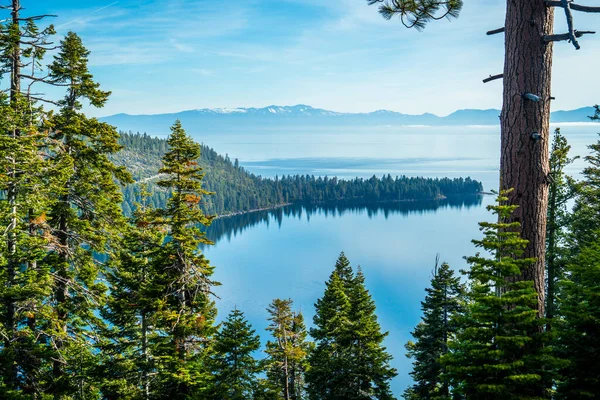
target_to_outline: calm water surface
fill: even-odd
[[[323,293],[324,285],[340,252],[344,251],[354,266],[360,265],[365,273],[367,286],[373,296],[382,328],[390,333],[384,343],[394,358],[393,364],[399,372],[392,385],[397,397],[410,382],[410,361],[404,357],[404,345],[410,338],[410,332],[420,319],[420,302],[429,283],[436,253],[458,270],[466,266],[463,256],[473,255],[476,250],[470,240],[481,237],[477,223],[491,218],[484,206],[493,202],[493,197],[485,196],[479,201],[434,203],[406,203],[377,208],[311,208],[293,207],[218,220],[208,233],[217,243],[204,250],[216,269],[215,278],[223,284],[217,290],[220,319],[235,307],[244,311],[265,343],[267,320],[266,308],[273,298],[292,298],[297,308],[304,312],[308,324],[312,323],[315,302]],[[384,174],[441,177],[469,176],[482,181],[486,190],[498,187],[499,129],[494,127],[377,127],[356,129],[342,128],[311,132],[279,132],[275,130],[253,135],[211,133],[195,136],[220,152],[241,160],[241,164],[253,172],[266,176],[296,173],[345,177],[380,175]],[[562,131],[572,145],[574,154],[585,155],[587,145],[597,140],[600,125],[562,125]],[[581,170],[584,161],[578,161],[569,171],[574,174]]]

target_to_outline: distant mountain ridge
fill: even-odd
[[[429,112],[419,115],[405,114],[387,110],[379,110],[367,113],[345,113],[316,108],[306,105],[300,104],[292,106],[278,106],[274,105],[261,108],[231,108],[197,109],[175,113],[140,115],[118,114],[101,118],[100,120],[111,124],[123,131],[143,132],[156,135],[163,135],[169,132],[169,128],[178,118],[190,133],[200,133],[206,131],[253,130],[275,128],[290,126],[391,126],[412,125],[441,126],[476,125],[498,125],[500,111],[495,109],[480,110],[476,109],[459,110],[443,118]],[[589,116],[594,114],[594,107],[584,107],[574,110],[553,112],[551,118],[553,123],[576,122],[589,122]]]

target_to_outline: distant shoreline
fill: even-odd
[[[264,211],[269,211],[293,205],[310,205],[314,206],[329,205],[341,205],[361,207],[361,206],[385,204],[405,203],[427,201],[440,201],[448,199],[449,197],[445,196],[426,199],[408,199],[398,200],[376,201],[367,201],[359,203],[352,203],[348,204],[346,200],[340,200],[312,203],[314,202],[306,202],[284,203],[273,206],[241,211],[218,215],[214,218],[215,220],[228,218]],[[449,196],[452,198],[456,198],[476,196],[494,195],[490,192],[476,192],[478,193]]]

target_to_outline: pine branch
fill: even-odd
[[[395,16],[399,16],[402,24],[408,28],[414,28],[420,31],[425,28],[427,23],[434,20],[440,20],[446,18],[458,17],[463,5],[463,0],[366,0],[369,5],[380,3],[379,12],[385,19],[389,20]]]

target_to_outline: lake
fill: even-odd
[[[394,357],[393,364],[399,372],[392,385],[395,395],[399,397],[410,381],[411,361],[405,358],[404,344],[411,338],[410,332],[420,319],[420,305],[429,282],[437,253],[456,270],[466,267],[463,256],[473,255],[476,250],[470,240],[481,237],[477,222],[492,219],[484,207],[494,201],[492,195],[474,199],[453,199],[441,202],[406,203],[355,208],[291,206],[281,209],[216,220],[208,234],[217,243],[204,250],[216,269],[215,279],[224,284],[216,289],[221,320],[234,307],[243,310],[265,343],[268,337],[266,308],[273,298],[293,298],[297,309],[302,310],[310,326],[314,312],[314,303],[322,294],[339,252],[344,251],[354,267],[361,266],[366,276],[366,284],[376,302],[379,321],[383,329],[390,332],[384,343]],[[273,130],[253,135],[208,133],[194,136],[219,152],[240,160],[242,166],[257,174],[271,176],[296,173],[345,177],[380,175],[384,174],[435,177],[469,176],[482,181],[486,190],[496,189],[498,180],[499,128],[485,127],[408,127],[340,128],[311,132],[280,132]],[[587,145],[597,140],[600,124],[563,124],[562,131],[573,147],[573,154],[585,155]],[[575,175],[581,170],[584,161],[580,160],[568,170]]]

